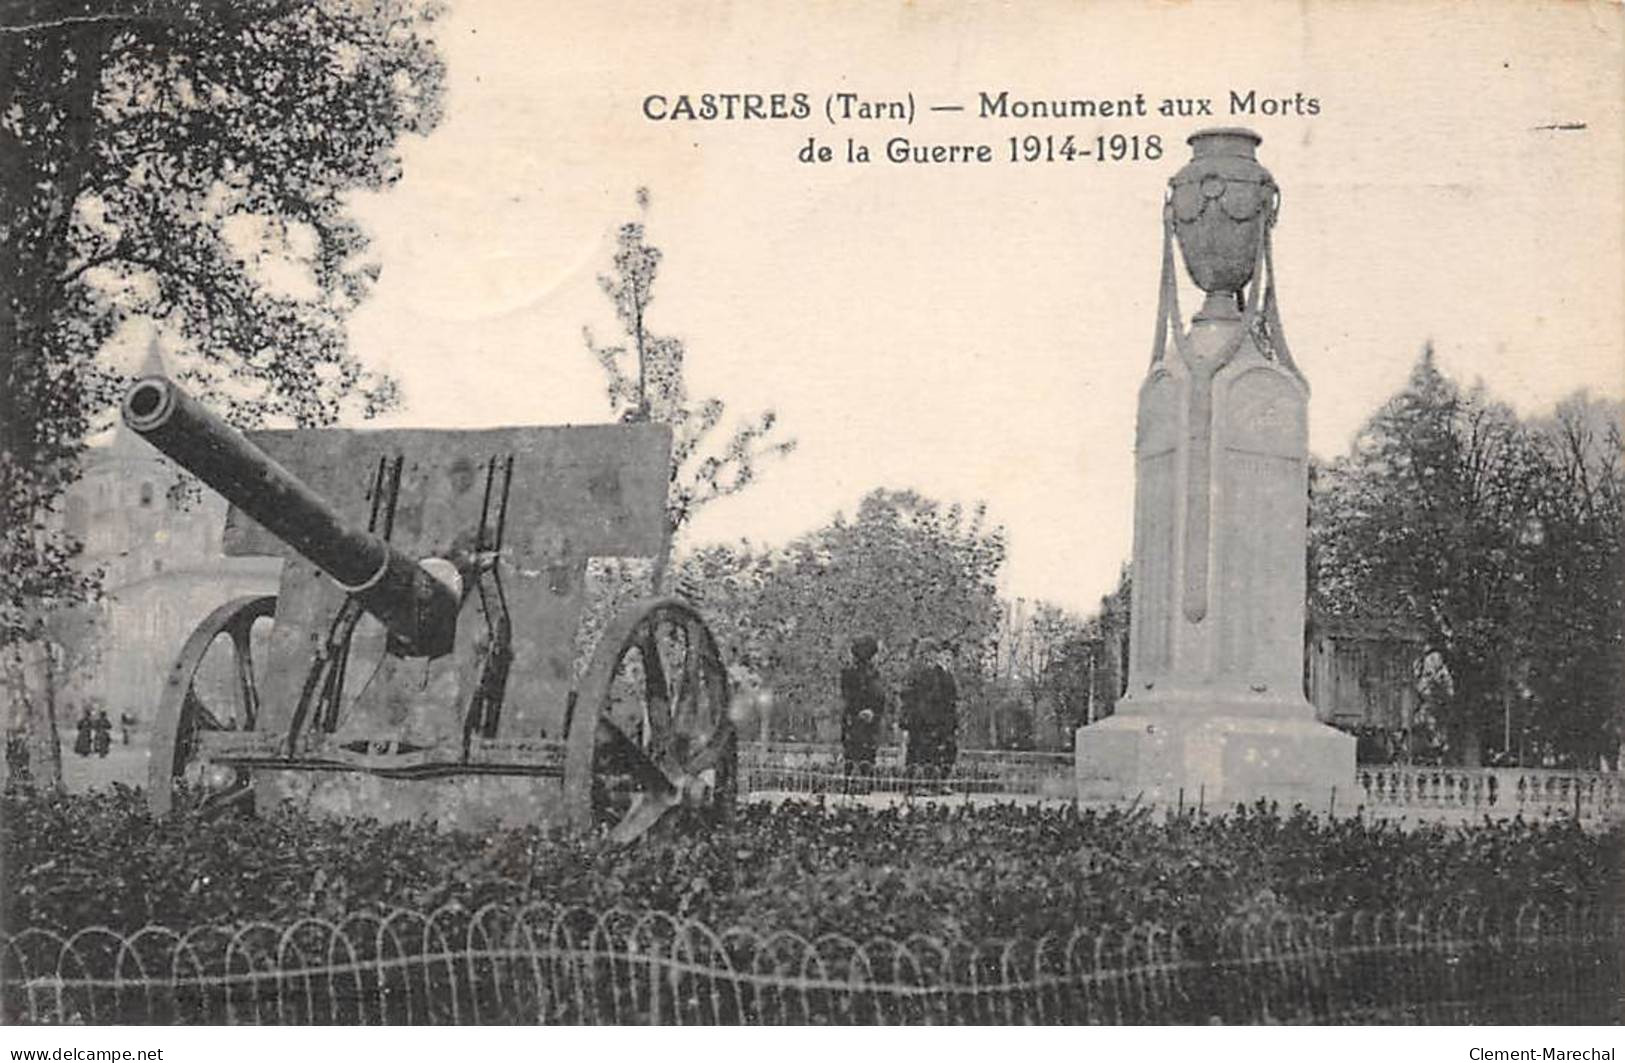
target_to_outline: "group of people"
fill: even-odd
[[[905,764],[909,776],[922,779],[947,778],[957,756],[957,688],[950,670],[952,658],[947,648],[927,641],[915,646],[912,665],[900,692],[898,724],[907,734]],[[850,644],[850,660],[841,673],[843,755],[847,774],[859,782],[873,772],[889,695],[878,667],[879,642],[871,636],[861,636]]]
[[[99,757],[106,757],[110,751],[112,724],[105,710],[98,707],[93,716],[90,708],[86,706],[78,722],[76,739],[74,747],[75,753],[82,757],[94,754]]]

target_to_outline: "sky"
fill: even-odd
[[[356,201],[383,270],[374,295],[352,320],[353,350],[401,380],[406,404],[383,423],[442,427],[603,421],[603,378],[582,343],[584,326],[608,340],[616,323],[595,278],[608,269],[617,225],[639,216],[634,190],[649,188],[648,239],[665,252],[649,325],[687,343],[690,394],[724,398],[731,420],[771,407],[800,447],[745,492],[702,511],[686,540],[781,542],[848,512],[871,487],[912,487],[940,500],[983,501],[1009,538],[1003,591],[1091,611],[1131,553],[1133,407],[1150,353],[1160,259],[1162,190],[1189,155],[1183,138],[1202,126],[1246,124],[1264,137],[1258,154],[1283,191],[1274,251],[1286,338],[1311,385],[1311,450],[1336,455],[1432,341],[1444,369],[1534,414],[1579,387],[1615,397],[1625,391],[1625,221],[1622,217],[1621,7],[1586,3],[809,3],[563,4],[460,0],[437,30],[449,65],[446,119],[434,134],[405,144],[405,177],[388,192]],[[979,93],[1018,99],[1212,97],[1214,117],[1028,119],[979,117]],[[652,121],[643,112],[648,95],[807,92],[814,113],[805,121]],[[1161,159],[1014,164],[1004,160],[1010,136],[1073,136],[1081,146],[1115,133],[1162,140]],[[984,164],[800,163],[809,136],[843,154],[849,136],[877,155],[897,135],[918,144],[987,143],[999,161]],[[824,102],[836,93],[915,102],[914,121],[827,122]],[[1230,91],[1317,102],[1319,114],[1229,115]],[[1186,280],[1185,312],[1200,304]]]

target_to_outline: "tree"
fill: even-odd
[[[1316,471],[1310,530],[1315,612],[1323,616],[1383,615],[1404,621],[1424,632],[1424,653],[1438,653],[1451,681],[1441,720],[1455,761],[1474,764],[1506,712],[1506,701],[1516,684],[1516,662],[1528,659],[1532,648],[1529,624],[1534,573],[1542,542],[1533,533],[1543,472],[1527,433],[1509,407],[1491,400],[1480,387],[1463,391],[1439,371],[1430,346],[1419,359],[1404,390],[1386,403],[1361,429],[1349,454]]]
[[[78,547],[54,516],[57,499],[76,478],[84,437],[110,407],[122,378],[97,360],[108,339],[145,321],[184,348],[183,380],[205,400],[243,426],[273,417],[305,426],[331,423],[346,408],[370,415],[396,400],[392,382],[369,373],[349,351],[343,323],[378,274],[363,256],[368,241],[345,207],[349,193],[385,187],[400,176],[399,138],[432,130],[439,118],[444,67],[426,30],[433,13],[416,0],[122,0],[74,5],[40,2],[10,4],[0,16],[0,554],[6,585],[0,604],[0,649],[19,667],[38,658],[50,613],[94,597],[98,577],[75,564]]]
[[[1561,402],[1550,417],[1534,421],[1529,427],[1542,472],[1536,515],[1525,536],[1537,540],[1539,558],[1530,578],[1533,601],[1527,613],[1533,651],[1521,673],[1519,738],[1562,761],[1577,766],[1617,765],[1625,712],[1625,539],[1625,408],[1579,393]]]
[[[1092,722],[1100,713],[1103,700],[1098,697],[1097,689],[1106,645],[1088,622],[1067,630],[1054,651],[1050,664],[1048,684],[1054,704],[1054,720],[1061,749],[1070,749],[1076,728]]]
[[[703,606],[710,626],[725,657],[757,678],[761,676],[767,651],[762,628],[751,621],[760,608],[763,591],[773,576],[774,555],[743,540],[734,543],[713,543],[683,552],[676,560],[673,583],[680,595]]]
[[[44,615],[37,638],[13,645],[11,652],[0,655],[0,691],[6,692],[8,705],[21,717],[6,719],[7,730],[21,732],[29,758],[27,783],[49,791],[61,788],[63,776],[60,727],[64,709],[70,708],[70,694],[80,694],[81,708],[86,700],[80,682],[101,660],[104,638],[98,613],[90,606],[56,609]]]
[[[1045,741],[1052,740],[1056,748],[1068,748],[1073,730],[1087,721],[1090,687],[1093,677],[1096,639],[1089,637],[1087,622],[1053,603],[1038,600],[1027,610],[1019,601],[1015,609],[1006,611],[1011,620],[1001,640],[1007,642],[1008,663],[1000,672],[1010,687],[1020,694],[1027,730],[1036,730],[1047,713],[1050,734],[1030,736]]]
[[[946,506],[913,492],[876,489],[863,498],[852,521],[840,514],[827,526],[792,542],[776,555],[751,622],[758,628],[763,669],[804,738],[832,703],[835,678],[852,639],[867,634],[881,641],[879,667],[893,689],[900,685],[919,640],[932,639],[949,648],[963,699],[976,698],[995,649],[999,615],[996,582],[1005,554],[1003,530],[987,527],[985,507]]]
[[[637,220],[620,226],[612,273],[598,277],[600,286],[613,304],[625,340],[619,345],[599,346],[590,328],[584,330],[585,344],[605,372],[608,403],[620,422],[656,422],[670,425],[674,434],[668,498],[668,525],[674,536],[701,506],[743,490],[756,480],[761,460],[791,454],[797,442],[776,436],[777,413],[769,409],[738,425],[719,451],[707,453],[703,445],[725,416],[725,402],[715,397],[695,402],[688,397],[684,369],[686,350],[682,339],[655,333],[647,321],[663,252],[647,243],[644,224]],[[636,198],[639,210],[648,210],[649,193],[639,188]]]
[[[1128,679],[1129,637],[1131,626],[1132,588],[1132,565],[1124,564],[1120,569],[1118,585],[1101,599],[1099,612],[1085,621],[1084,638],[1093,644],[1089,702],[1086,723],[1114,714],[1116,703],[1125,691]]]

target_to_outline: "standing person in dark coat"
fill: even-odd
[[[950,772],[957,755],[957,688],[945,662],[948,652],[930,643],[924,643],[917,651],[915,665],[909,676],[903,692],[902,725],[908,732],[906,763],[910,775],[945,778]]]
[[[94,746],[97,756],[104,758],[108,755],[111,747],[111,733],[112,725],[105,709],[98,709],[94,722]]]
[[[90,708],[86,705],[78,722],[74,750],[76,754],[82,757],[88,756],[92,753],[94,723]]]
[[[875,660],[879,645],[873,637],[863,635],[851,643],[851,662],[841,671],[840,682],[843,707],[842,724],[843,757],[849,781],[855,777],[862,780],[859,785],[866,790],[868,780],[873,774],[885,698],[884,688]]]

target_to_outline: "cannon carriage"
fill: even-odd
[[[711,631],[691,605],[674,598],[642,599],[606,621],[589,656],[578,648],[590,558],[654,556],[668,548],[665,508],[670,429],[652,424],[447,430],[300,430],[239,433],[165,377],[145,377],[126,391],[122,411],[125,424],[227,499],[226,553],[285,557],[278,594],[227,601],[201,622],[184,645],[160,695],[150,755],[149,802],[160,815],[182,798],[217,807],[292,797],[322,807],[384,817],[432,817],[464,824],[549,822],[630,840],[679,806],[727,810],[734,798],[736,745],[727,673]]]

